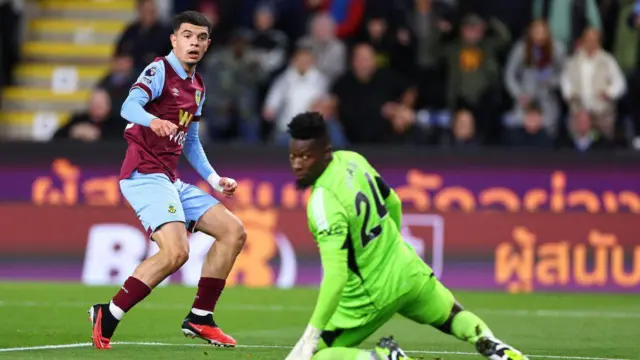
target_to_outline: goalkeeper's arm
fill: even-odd
[[[380,176],[376,176],[375,178],[377,186],[385,202],[385,205],[391,217],[398,228],[399,231],[401,231],[402,225],[402,204],[400,199],[397,194]]]
[[[344,236],[335,236],[335,239],[325,239],[323,244],[320,245],[320,253],[323,270],[323,276],[315,309],[311,317],[309,325],[316,329],[324,329],[335,312],[338,306],[343,289],[346,284],[348,277],[347,252],[342,246],[338,247],[332,244],[339,244],[347,241]]]
[[[348,279],[348,251],[345,243],[348,239],[348,232],[347,212],[333,194],[322,188],[317,188],[313,193],[309,202],[308,215],[311,230],[318,244],[323,268],[323,276],[316,305],[306,330],[301,341],[316,345],[321,332],[325,328],[338,307],[342,293]]]

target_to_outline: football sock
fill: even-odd
[[[461,340],[475,344],[479,338],[485,336],[492,337],[493,335],[491,331],[488,327],[478,316],[471,312],[465,310],[455,315],[452,321],[451,330],[452,334]]]
[[[113,301],[112,300],[109,304],[109,310],[112,315],[115,319],[119,321],[123,318],[124,314],[124,311],[113,303]]]
[[[226,284],[226,280],[217,278],[208,278],[204,277],[199,280],[197,293],[194,301],[190,315],[194,315],[197,317],[202,317],[213,313],[214,310],[220,296]]]
[[[129,277],[118,292],[113,298],[109,307],[110,312],[117,320],[121,320],[122,316],[151,293],[151,288],[141,281],[133,277]]]
[[[334,348],[327,348],[320,351],[313,356],[312,360],[371,360],[376,359],[371,351],[367,351],[353,348],[338,347]]]

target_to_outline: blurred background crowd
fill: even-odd
[[[473,149],[486,146],[520,147],[593,151],[615,148],[640,148],[640,0],[202,0],[135,0],[136,18],[123,25],[109,49],[109,70],[89,85],[81,106],[50,105],[53,109],[19,104],[21,89],[26,89],[31,102],[38,102],[38,91],[26,87],[35,75],[33,62],[38,61],[36,45],[25,47],[25,38],[19,31],[29,19],[29,0],[0,0],[0,84],[6,87],[2,121],[14,122],[32,107],[39,113],[72,111],[66,119],[56,118],[56,125],[45,138],[90,141],[121,138],[126,123],[119,115],[120,107],[139,72],[156,57],[170,52],[171,15],[191,8],[205,14],[214,24],[211,47],[197,70],[203,73],[207,87],[203,113],[202,142],[287,143],[286,124],[294,114],[309,110],[323,112],[336,145],[367,144],[409,144],[436,147]],[[40,47],[63,26],[50,19],[40,24],[46,34],[36,42]],[[91,43],[100,40],[101,29],[94,29],[92,37],[75,50],[92,52]],[[42,0],[40,13],[51,17],[57,0]],[[72,77],[81,89],[89,68],[81,68]],[[82,43],[83,32],[75,33],[73,41]],[[39,30],[36,22],[26,32]],[[59,46],[57,56],[66,50]]]

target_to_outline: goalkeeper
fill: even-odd
[[[399,314],[420,324],[427,324],[474,345],[480,354],[492,360],[528,360],[519,351],[495,338],[486,324],[476,315],[463,309],[455,300],[453,295],[434,275],[432,270],[403,239],[400,233],[401,219],[401,201],[364,157],[354,152],[344,151],[332,151],[323,117],[317,113],[302,113],[293,118],[288,126],[291,137],[289,152],[290,162],[299,188],[312,187],[312,192],[307,209],[309,228],[318,244],[324,273],[316,306],[306,330],[285,360],[370,360],[409,359],[391,337],[381,339],[371,352],[355,348],[394,316]]]

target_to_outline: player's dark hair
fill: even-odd
[[[207,28],[209,35],[212,30],[212,25],[210,21],[202,14],[198,12],[189,10],[190,11],[185,11],[174,16],[173,21],[173,29],[174,33],[178,31],[181,25],[184,23],[205,27]]]
[[[306,113],[301,113],[295,116],[288,125],[288,132],[293,139],[302,140],[308,140],[313,139],[324,140],[328,139],[327,131],[325,121],[322,115],[317,112],[304,112]]]

